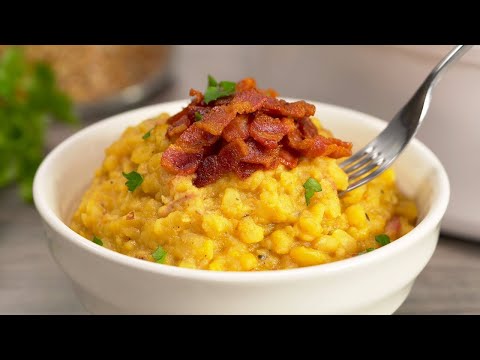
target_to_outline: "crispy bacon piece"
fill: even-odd
[[[197,170],[196,177],[193,182],[194,185],[198,187],[203,187],[209,184],[213,183],[219,179],[229,171],[225,167],[221,162],[218,155],[211,155],[204,158]]]
[[[219,157],[223,159],[229,164],[234,167],[236,162],[237,163],[244,157],[249,154],[249,148],[248,144],[241,139],[236,139],[226,145],[221,149],[219,153]]]
[[[337,159],[351,155],[352,144],[340,140],[335,138],[327,138],[321,135],[318,135],[312,139],[306,139],[304,140],[307,145],[307,149],[306,149],[301,152],[304,156],[312,158],[312,157],[325,156]]]
[[[161,163],[164,168],[168,171],[175,174],[184,175],[189,175],[195,173],[202,159],[202,152],[187,153],[185,150],[174,144],[171,144],[165,151],[162,156]]]
[[[204,148],[214,144],[219,138],[219,136],[215,136],[199,127],[199,123],[195,123],[182,133],[178,139],[175,144],[183,149],[185,149],[189,152],[203,152]]]
[[[305,137],[311,138],[315,137],[318,133],[318,129],[317,128],[313,123],[310,118],[306,117],[298,120],[298,125],[299,129]]]
[[[385,233],[392,239],[397,239],[400,235],[401,226],[400,217],[396,215],[395,215],[388,221],[385,227]]]
[[[249,132],[248,119],[248,115],[237,115],[225,128],[222,134],[222,136],[226,141],[230,142],[238,138],[244,140],[248,138],[250,134]]]
[[[267,89],[261,90],[262,93],[269,97],[277,97],[279,95],[278,92],[273,89],[269,88]]]
[[[189,109],[190,105],[189,105],[176,114],[170,117],[167,121],[168,124],[173,124],[177,122],[178,120],[184,116],[188,116]]]
[[[255,79],[249,77],[244,79],[243,79],[236,84],[236,92],[240,92],[252,89],[256,89],[256,83]]]
[[[271,97],[266,97],[266,100],[261,109],[267,114],[273,116],[278,116],[295,118],[297,119],[306,117],[313,116],[315,112],[315,106],[304,101],[300,101],[289,103],[284,100]]]
[[[231,171],[235,171],[238,167],[241,158],[248,154],[249,149],[246,143],[240,139],[236,139],[223,147],[217,155],[211,155],[206,157],[201,163],[197,171],[197,176],[194,181],[194,185],[198,187],[202,187],[214,182],[227,173]]]
[[[161,162],[165,169],[173,174],[186,175],[196,174],[193,182],[198,188],[212,183],[231,172],[243,179],[258,170],[274,169],[281,164],[291,169],[297,166],[299,156],[311,157],[324,156],[337,158],[351,155],[351,144],[332,137],[321,136],[329,134],[324,131],[319,132],[310,119],[316,107],[303,101],[290,103],[277,98],[274,90],[258,90],[254,79],[247,78],[237,83],[235,94],[217,99],[205,105],[203,94],[191,88],[190,95],[194,98],[188,106],[168,120],[167,136],[172,143],[163,154]]]
[[[278,146],[276,148],[270,149],[265,147],[253,140],[249,140],[247,143],[248,149],[248,153],[240,160],[246,163],[263,165],[267,169],[271,169],[276,162],[277,161],[280,150]]]
[[[238,177],[242,179],[246,179],[247,178],[255,172],[255,171],[263,169],[262,165],[257,164],[253,164],[242,162],[240,162],[233,170]]]
[[[235,118],[236,114],[229,106],[222,105],[213,107],[210,112],[209,112],[204,116],[202,121],[198,122],[198,126],[202,129],[214,135],[221,135],[226,126]]]
[[[301,133],[300,130],[296,129],[295,130],[288,133],[286,138],[286,142],[289,147],[298,151],[302,151],[307,149],[308,147],[307,143],[305,141],[304,143],[304,138]]]
[[[191,121],[187,115],[187,113],[179,118],[167,128],[167,137],[172,140],[177,138],[191,125]]]
[[[281,150],[280,148],[279,158],[279,162],[288,168],[292,169],[296,167],[298,164],[298,159],[291,153],[287,150],[282,148]]]
[[[225,105],[229,105],[231,102],[233,98],[233,95],[230,96],[224,97],[223,97],[213,101],[208,104],[208,108],[213,107]]]
[[[261,109],[266,103],[269,98],[255,89],[251,89],[236,93],[231,103],[231,106],[234,111],[239,114],[250,114],[255,112]]]
[[[352,143],[348,142],[344,142],[335,138],[328,138],[321,135],[317,135],[312,138],[306,138],[302,139],[302,135],[299,130],[291,131],[287,136],[288,142],[288,146],[297,151],[302,155],[308,157],[328,156],[335,159],[351,155]]]
[[[249,133],[256,141],[268,148],[271,149],[278,147],[279,141],[287,134],[296,128],[292,120],[287,118],[283,119],[276,119],[259,112],[249,126]]]
[[[193,99],[192,100],[192,104],[193,104],[197,105],[202,103],[204,98],[203,93],[197,90],[192,88],[191,90],[190,88],[189,95],[195,98]]]

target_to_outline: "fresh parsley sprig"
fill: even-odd
[[[155,262],[160,263],[165,263],[167,252],[159,245],[157,249],[152,253],[153,259],[154,257]]]
[[[142,175],[135,171],[131,171],[130,173],[126,173],[122,172],[123,176],[127,179],[127,183],[126,181],[125,184],[130,192],[133,192],[136,188],[142,184],[143,180],[143,179]]]
[[[321,192],[322,190],[321,184],[315,179],[313,178],[309,178],[303,185],[303,186],[305,190],[305,198],[307,206],[309,206],[312,197],[314,196],[315,192]]]
[[[0,58],[0,188],[8,186],[14,183],[18,184],[21,196],[25,202],[32,202],[32,186],[34,175],[44,155],[45,147],[45,136],[50,118],[72,124],[79,122],[74,114],[72,103],[68,96],[58,88],[54,72],[48,65],[39,62],[31,63],[26,60],[21,49],[12,47],[7,49]]]
[[[362,255],[375,250],[374,248],[368,248],[363,251],[358,253],[357,255]]]
[[[199,121],[203,119],[203,115],[199,112],[197,112],[199,111],[195,112],[194,117],[195,115],[195,121]]]
[[[380,246],[384,246],[390,243],[390,241],[391,241],[389,236],[385,234],[378,234],[380,235],[376,235],[375,238],[376,242],[380,244]]]
[[[96,244],[102,246],[103,246],[103,241],[101,239],[94,235],[93,239],[91,240]]]
[[[142,136],[143,141],[144,140],[148,140],[146,139],[150,138],[151,134],[151,131],[155,128],[153,128],[151,129]]]
[[[235,93],[236,83],[229,81],[224,81],[218,82],[210,75],[208,75],[208,86],[204,94],[204,102],[207,104],[222,97],[233,95]]]

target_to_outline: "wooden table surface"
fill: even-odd
[[[387,118],[401,105],[402,99],[390,109],[386,108],[375,111],[356,106],[354,96],[343,99],[328,98],[332,95],[325,86],[316,86],[309,76],[318,73],[319,58],[326,50],[339,53],[346,50],[342,47],[323,49],[313,46],[292,47],[248,46],[180,46],[177,50],[174,66],[174,83],[170,88],[156,98],[153,102],[185,98],[190,86],[201,89],[205,87],[206,74],[210,73],[221,79],[238,79],[248,75],[256,77],[260,84],[276,88],[282,94],[331,102],[369,112],[377,116]],[[86,313],[77,299],[68,280],[50,256],[47,248],[40,217],[33,206],[22,204],[14,187],[0,190],[0,314],[82,314]],[[396,313],[400,314],[480,314],[480,243],[469,242],[450,236],[441,236],[438,246],[430,262],[418,278],[409,297]],[[48,143],[49,149],[73,132],[69,128],[54,126],[49,133]]]

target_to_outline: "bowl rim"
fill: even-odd
[[[414,147],[415,151],[423,154],[438,172],[439,194],[433,201],[428,212],[419,224],[407,234],[395,241],[370,253],[319,265],[289,269],[250,272],[234,271],[217,271],[198,269],[192,269],[155,263],[131,257],[97,245],[70,229],[54,212],[50,207],[42,190],[43,184],[48,181],[48,169],[53,162],[60,158],[63,150],[95,131],[121,121],[126,122],[138,114],[155,111],[162,112],[162,108],[171,107],[181,107],[188,103],[189,99],[185,99],[151,105],[128,111],[112,116],[82,129],[64,140],[58,145],[44,158],[35,175],[33,186],[34,203],[41,217],[50,227],[67,241],[92,255],[98,256],[105,260],[111,261],[121,265],[161,275],[174,277],[216,282],[247,283],[252,281],[270,283],[280,281],[302,279],[324,276],[346,270],[353,270],[358,267],[382,261],[382,258],[393,256],[397,252],[409,247],[435,230],[436,226],[440,223],[448,205],[450,194],[450,187],[447,173],[439,160],[431,150],[417,139],[413,139],[408,147]],[[386,122],[368,114],[347,108],[315,101],[304,100],[315,105],[319,109],[341,112],[351,117],[362,118],[380,131],[386,126]],[[298,99],[283,97],[286,101],[295,101]],[[139,116],[139,122],[145,119]]]

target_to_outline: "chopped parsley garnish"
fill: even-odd
[[[127,179],[127,183],[126,181],[125,184],[130,192],[133,192],[137,187],[141,185],[143,181],[143,177],[138,173],[135,171],[131,171],[133,172],[127,173],[129,174],[122,172],[123,176]]]
[[[372,251],[376,249],[372,248],[367,248],[367,249],[359,253],[358,254],[358,255],[362,255],[364,254]]]
[[[207,104],[222,97],[233,95],[235,93],[236,83],[229,81],[222,81],[218,83],[211,75],[208,75],[208,86],[205,92],[204,97],[204,102]]]
[[[147,139],[151,136],[151,132],[154,128],[154,127],[151,129],[141,137],[145,140]]]
[[[167,253],[161,246],[157,246],[159,247],[152,253],[152,255],[154,259],[157,263],[161,263],[163,264],[165,262]]]
[[[197,111],[196,113],[195,111],[195,120],[198,121],[202,120],[203,119],[203,115]]]
[[[390,239],[388,235],[385,234],[375,235],[375,240],[382,246],[386,245],[390,243]]]
[[[216,87],[218,84],[215,78],[212,77],[214,76],[208,75],[208,87]]]
[[[93,239],[92,241],[96,244],[102,246],[103,246],[103,241],[99,238],[94,235]]]
[[[309,206],[311,198],[313,197],[315,192],[319,192],[323,190],[322,189],[321,185],[318,181],[313,178],[309,178],[303,185],[305,189],[305,198],[307,206]]]

